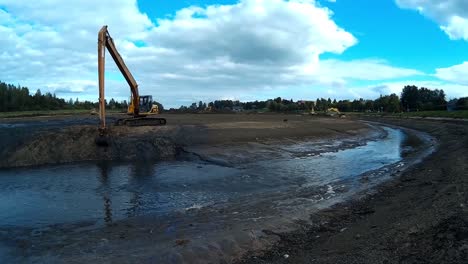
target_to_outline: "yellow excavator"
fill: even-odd
[[[131,118],[125,118],[117,120],[116,125],[139,126],[149,126],[166,125],[166,119],[162,118],[148,117],[148,115],[155,114],[159,114],[159,109],[150,95],[140,97],[137,83],[118,52],[114,43],[107,29],[107,26],[103,26],[98,34],[98,65],[99,87],[99,114],[100,118],[99,135],[103,140],[107,135],[105,107],[105,52],[106,48],[124,77],[130,87],[131,93],[131,101],[128,110],[128,114],[132,116]]]

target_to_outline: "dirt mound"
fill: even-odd
[[[97,134],[97,120],[80,117],[73,117],[49,118],[38,120],[18,120],[11,122],[0,123],[0,136],[3,140],[0,145],[0,168],[66,163],[71,162],[102,160],[128,161],[149,160],[162,160],[174,158],[180,147],[206,146],[245,143],[254,142],[302,140],[324,140],[340,138],[355,137],[366,134],[372,130],[368,125],[350,120],[335,119],[296,115],[191,115],[160,115],[168,120],[168,125],[155,127],[134,127],[110,126],[110,133],[111,139],[108,148],[100,148],[95,145],[95,138]],[[96,125],[83,125],[94,123]]]
[[[105,147],[100,147],[95,144],[95,139],[97,135],[97,130],[95,126],[78,126],[40,134],[30,141],[23,144],[14,150],[8,152],[12,154],[0,162],[0,167],[15,167],[66,163],[80,161],[107,160],[129,161],[142,160],[144,161],[173,159],[176,156],[177,148],[172,139],[160,133],[157,133],[153,130],[133,130],[131,134],[126,127],[116,127],[109,131],[109,146]]]

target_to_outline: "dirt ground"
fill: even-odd
[[[105,148],[95,146],[94,140],[97,135],[97,117],[81,116],[2,119],[0,123],[3,127],[0,131],[4,140],[2,146],[3,151],[0,155],[0,168],[66,163],[80,161],[104,160],[141,161],[174,159],[181,149],[200,145],[233,144],[240,142],[252,142],[279,139],[326,138],[346,137],[359,135],[368,130],[367,126],[361,123],[344,119],[334,118],[320,118],[312,116],[290,115],[274,115],[262,114],[254,115],[232,114],[171,114],[161,116],[167,119],[169,125],[158,127],[138,127],[134,128],[110,126],[109,147]],[[118,116],[111,116],[108,123],[112,123]],[[88,125],[94,121],[96,125]]]
[[[241,114],[170,114],[172,115],[161,115],[168,120],[168,126],[176,142],[182,145],[215,144],[241,142],[247,142],[259,140],[294,138],[326,138],[358,135],[368,129],[367,125],[346,119],[317,117],[308,115],[255,114],[251,115]]]
[[[239,263],[451,263],[468,263],[468,157],[468,125],[464,122],[420,121],[404,119],[378,119],[377,121],[428,132],[437,138],[440,144],[439,149],[423,162],[404,173],[400,179],[385,184],[379,187],[375,195],[337,205],[311,217],[313,224],[304,226],[301,230],[292,233],[276,234],[281,241],[272,249],[263,253],[254,252]]]

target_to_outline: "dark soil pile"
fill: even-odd
[[[0,167],[12,167],[67,163],[69,162],[101,160],[132,161],[144,161],[173,159],[176,155],[177,151],[177,147],[171,139],[157,133],[152,133],[152,131],[142,132],[129,132],[127,127],[116,127],[110,130],[108,140],[109,145],[107,147],[97,146],[95,140],[98,134],[95,126],[74,126],[56,131],[52,131],[41,133],[13,150],[8,151],[12,153],[0,162]]]
[[[271,140],[310,139],[326,139],[352,137],[363,135],[371,129],[361,122],[335,118],[318,118],[309,116],[293,115],[232,115],[215,114],[211,115],[183,114],[179,115],[161,115],[168,120],[168,126],[148,127],[133,127],[111,126],[109,136],[109,145],[105,148],[96,146],[95,141],[97,134],[97,119],[95,125],[76,125],[82,123],[90,123],[89,117],[59,117],[38,121],[23,119],[7,120],[7,124],[0,128],[0,135],[3,139],[0,143],[0,168],[44,165],[74,162],[104,160],[125,161],[152,161],[174,159],[177,153],[181,148],[199,145],[214,145],[231,144]],[[0,120],[1,125],[5,120]]]

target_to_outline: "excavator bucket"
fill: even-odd
[[[108,147],[109,145],[109,138],[107,137],[98,135],[95,139],[95,143],[97,146],[104,147]]]
[[[110,139],[108,134],[108,130],[106,129],[99,129],[99,132],[95,139],[95,143],[97,146],[106,147],[110,145]]]

